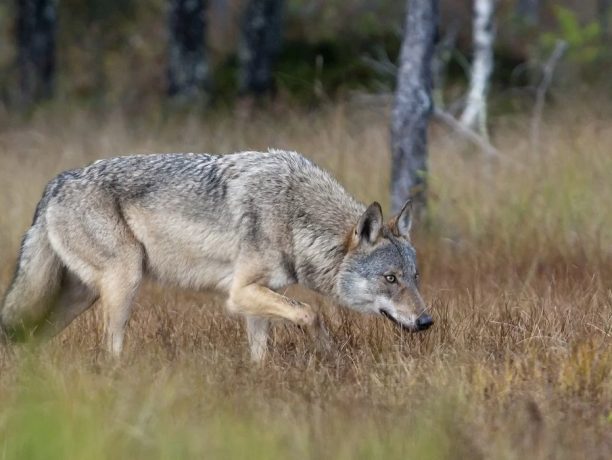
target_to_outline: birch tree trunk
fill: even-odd
[[[17,0],[16,26],[17,62],[20,82],[21,100],[24,106],[52,96],[54,87],[56,62],[56,43],[57,9],[56,0]]]
[[[465,127],[477,129],[483,136],[487,136],[486,122],[487,114],[487,98],[493,66],[493,45],[495,37],[495,30],[494,17],[496,0],[474,0],[473,41],[474,47],[469,89],[465,108],[461,116],[460,121]]]
[[[274,92],[273,68],[280,48],[282,33],[283,0],[249,0],[244,13],[241,34],[241,41],[239,47],[239,90],[242,95],[250,94],[256,96],[262,96]]]
[[[186,100],[191,100],[195,97],[202,97],[205,93],[208,80],[209,69],[205,49],[205,33],[206,29],[205,16],[205,0],[170,0],[168,20],[169,41],[167,74],[168,78],[168,95],[179,97]]]
[[[423,210],[426,202],[427,170],[427,129],[432,110],[432,63],[438,20],[438,0],[407,0],[407,9],[404,34],[399,61],[396,93],[391,118],[392,170],[391,175],[391,199],[393,212],[398,212],[409,197],[413,198],[415,207],[418,212]]]

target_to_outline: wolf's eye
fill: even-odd
[[[396,278],[395,275],[391,275],[391,274],[389,275],[385,275],[385,278],[388,283],[392,284],[396,282]]]

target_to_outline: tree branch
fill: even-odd
[[[567,49],[568,45],[564,40],[557,40],[553,51],[543,66],[543,75],[537,90],[536,99],[531,126],[531,138],[532,150],[534,154],[539,154],[540,148],[540,129],[542,116],[546,94],[551,84],[555,68],[557,64]]]
[[[488,140],[473,130],[467,127],[449,113],[437,107],[434,110],[434,116],[453,130],[477,146],[487,154],[520,167],[523,167],[523,165],[502,152],[491,144]]]

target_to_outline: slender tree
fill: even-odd
[[[57,9],[56,0],[16,0],[16,28],[17,58],[22,104],[27,105],[52,96],[54,87],[56,62],[56,39]]]
[[[491,76],[493,69],[493,45],[495,37],[495,28],[494,17],[496,0],[474,0],[473,37],[473,56],[469,89],[465,108],[461,116],[461,122],[465,127],[478,129],[486,137],[487,98]]]
[[[239,92],[244,95],[249,94],[256,96],[262,96],[274,92],[274,83],[273,72],[274,64],[280,49],[282,33],[283,0],[249,0],[243,16],[239,54],[240,67],[239,74]]]
[[[391,199],[393,212],[399,211],[408,198],[412,197],[417,210],[423,210],[426,199],[427,149],[427,129],[432,110],[432,63],[438,19],[438,0],[407,0],[407,8],[403,40],[399,60],[399,67],[395,100],[391,117],[391,142],[392,146]]]
[[[206,29],[205,14],[205,0],[170,0],[168,20],[169,39],[168,60],[168,94],[191,100],[195,97],[201,97],[205,92],[208,81],[209,69],[205,48],[205,33]]]
[[[609,26],[610,12],[612,0],[598,0],[597,7],[602,37],[606,40],[610,40],[610,30]]]

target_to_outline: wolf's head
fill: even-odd
[[[380,205],[376,202],[372,203],[359,219],[347,241],[348,251],[344,259],[338,275],[337,292],[342,303],[360,312],[380,314],[407,330],[414,331],[425,330],[433,324],[433,320],[427,313],[427,308],[419,292],[419,273],[417,267],[415,250],[410,242],[409,236],[411,225],[411,205],[410,200],[395,218],[384,224]]]

